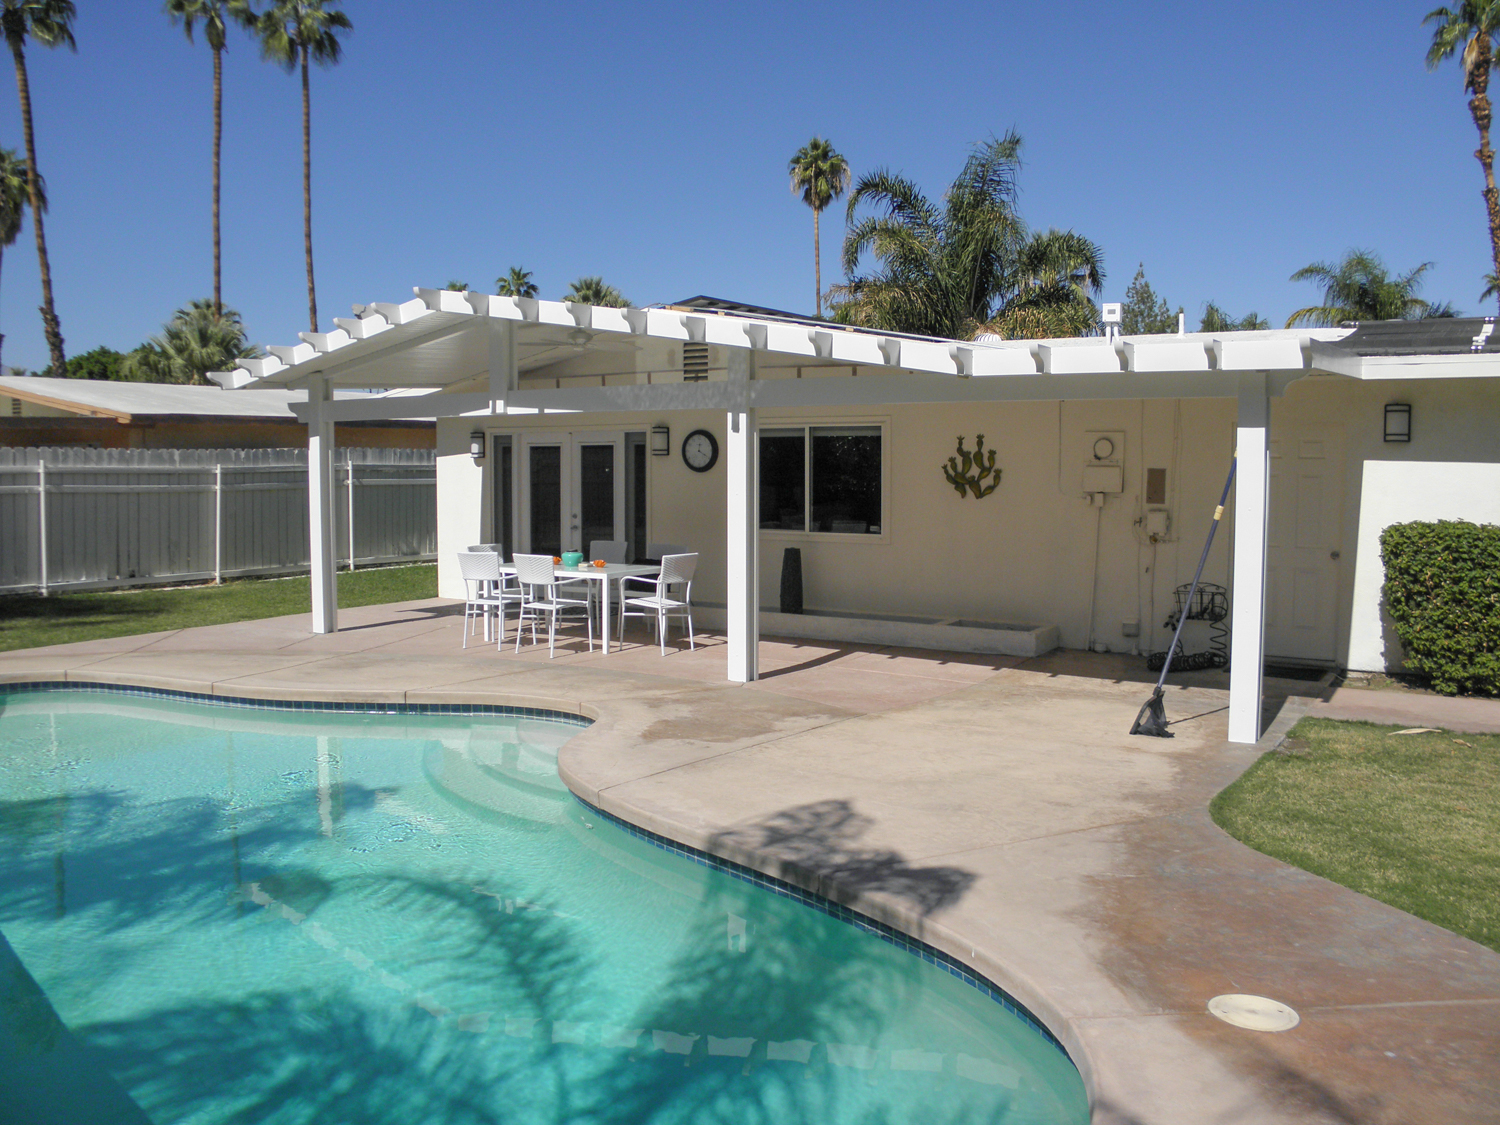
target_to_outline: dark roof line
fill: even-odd
[[[1489,354],[1500,353],[1500,332],[1494,332],[1496,317],[1437,317],[1421,320],[1393,320],[1354,323],[1355,332],[1329,345],[1364,357],[1418,355]]]

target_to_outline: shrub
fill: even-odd
[[[1500,695],[1500,527],[1456,521],[1398,523],[1385,528],[1380,539],[1385,570],[1384,600],[1406,654],[1409,669],[1428,678],[1433,689],[1444,694]]]

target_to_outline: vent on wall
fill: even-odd
[[[709,345],[701,343],[686,343],[683,347],[683,381],[706,381],[708,377],[709,357]]]
[[[22,401],[18,398],[11,398],[11,412],[12,416],[22,416]]]

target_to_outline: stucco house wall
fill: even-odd
[[[1062,646],[1142,653],[1166,648],[1174,588],[1191,580],[1234,449],[1235,404],[1223,398],[996,403],[761,411],[758,424],[878,423],[884,427],[884,517],[880,534],[850,535],[762,530],[760,589],[763,608],[777,608],[783,548],[801,548],[806,607],[876,614],[904,614],[1058,626]],[[1327,662],[1359,667],[1400,655],[1370,648],[1368,622],[1380,620],[1378,581],[1371,580],[1371,536],[1392,519],[1453,517],[1499,521],[1500,405],[1480,382],[1454,379],[1361,382],[1329,375],[1299,379],[1273,404],[1271,544],[1302,551],[1325,569],[1320,596],[1331,599]],[[667,418],[640,414],[552,414],[438,421],[440,591],[446,596],[463,596],[452,555],[472,543],[507,539],[493,528],[493,472],[468,456],[470,431],[520,434],[528,430],[643,431],[664,420],[672,425],[672,455],[647,457],[649,539],[687,543],[703,555],[694,595],[706,603],[725,600],[725,476],[722,464],[702,475],[687,469],[678,453],[682,436],[701,426],[723,441],[726,418],[721,412],[679,412]],[[978,432],[997,453],[1002,484],[983,500],[957,496],[940,471],[961,433],[970,449]],[[1102,507],[1083,491],[1082,470],[1096,433],[1122,436],[1123,492],[1106,495]],[[1154,539],[1146,525],[1146,470],[1166,469],[1168,531]],[[1298,454],[1320,449],[1335,479],[1327,491],[1297,497]],[[1233,498],[1203,577],[1232,589]],[[1413,405],[1413,439],[1408,445],[1383,442],[1383,407],[1394,400]],[[1207,647],[1204,627],[1190,626],[1189,650]],[[1289,592],[1280,604],[1290,613],[1301,603]]]

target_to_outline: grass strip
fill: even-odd
[[[311,587],[307,575],[280,579],[256,578],[233,580],[219,585],[62,593],[44,597],[37,595],[0,595],[0,651],[5,651],[303,613],[310,611]],[[337,575],[338,601],[340,608],[424,599],[438,596],[435,563],[365,569]]]
[[[1255,850],[1406,911],[1500,952],[1500,736],[1446,732],[1399,734],[1400,727],[1306,718],[1296,725],[1285,747],[1262,756],[1243,776],[1215,797],[1209,809],[1217,825]]]

